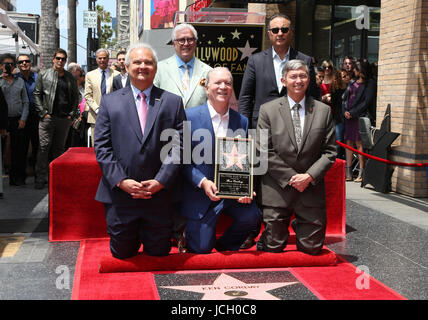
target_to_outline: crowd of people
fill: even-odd
[[[9,184],[18,186],[25,184],[28,166],[33,168],[36,189],[45,188],[48,182],[48,164],[70,146],[93,146],[103,174],[95,198],[104,205],[112,255],[120,259],[135,256],[142,244],[145,253],[158,256],[167,255],[174,244],[180,252],[208,253],[214,250],[236,250],[253,246],[263,223],[264,230],[257,243],[257,250],[281,253],[287,245],[289,224],[293,212],[297,218],[290,224],[296,232],[297,249],[311,255],[319,254],[325,240],[326,220],[324,176],[337,157],[347,159],[346,180],[352,180],[352,154],[336,146],[335,139],[362,148],[358,130],[358,117],[370,111],[375,94],[375,85],[366,61],[347,57],[338,71],[328,59],[318,68],[310,57],[292,48],[293,26],[290,17],[277,13],[266,21],[267,33],[272,46],[249,57],[238,100],[238,111],[231,109],[230,104],[234,94],[232,73],[225,67],[212,68],[195,57],[198,35],[193,25],[181,24],[172,29],[172,42],[176,53],[159,63],[156,53],[149,44],[140,43],[117,53],[115,65],[109,66],[109,50],[99,49],[96,53],[97,68],[87,73],[76,63],[69,63],[66,71],[67,52],[59,48],[53,54],[53,67],[39,72],[32,71],[30,58],[26,55],[3,55],[0,62],[3,71],[0,88],[2,152],[8,143],[10,149]],[[247,136],[250,129],[257,130],[256,145],[258,152],[267,154],[267,172],[255,178],[254,198],[244,196],[238,199],[218,198],[214,177],[214,149],[209,149],[208,161],[182,163],[183,131],[192,132],[190,155],[200,151],[200,142],[213,146],[215,137],[226,137],[238,130]],[[179,162],[165,161],[159,155],[170,142],[160,138],[165,129],[174,129],[173,147],[167,156],[177,156],[174,152],[178,149]],[[216,239],[216,226],[220,212],[231,216],[233,222],[220,238]],[[200,141],[193,141],[194,134],[206,129],[208,136],[201,135]],[[360,176],[365,162],[360,158]],[[20,72],[12,74],[16,64]],[[260,138],[267,131],[266,141]],[[31,156],[27,155],[31,143]]]

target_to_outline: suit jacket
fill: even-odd
[[[160,157],[162,148],[170,141],[161,141],[160,136],[165,129],[174,129],[181,138],[183,122],[185,118],[183,105],[180,97],[153,86],[150,97],[144,137],[142,134],[132,89],[128,87],[103,96],[101,100],[100,109],[95,127],[95,154],[102,171],[102,176],[95,199],[101,202],[119,205],[135,205],[142,204],[153,207],[171,203],[172,199],[171,191],[175,184],[180,164],[163,162]],[[149,200],[134,199],[115,185],[125,178],[131,178],[137,181],[142,181],[155,178],[166,187],[157,193]],[[181,144],[177,144],[180,149]]]
[[[375,97],[376,85],[373,79],[369,79],[367,82],[360,84],[352,104],[351,105],[348,103],[350,94],[350,88],[355,81],[353,81],[349,84],[342,97],[342,116],[348,110],[353,118],[357,118],[368,113],[368,115],[371,119],[375,119],[376,115],[371,113],[373,113],[373,105]]]
[[[284,88],[279,92],[276,80],[271,47],[261,52],[254,54],[249,57],[242,81],[238,104],[238,109],[240,113],[247,117],[250,121],[250,128],[256,128],[259,114],[259,109],[262,104],[277,98],[286,94],[286,89]],[[303,60],[308,65],[310,74],[310,83],[308,87],[307,94],[317,99],[320,97],[320,91],[316,84],[315,71],[310,57],[290,47],[289,60],[298,59]]]
[[[285,96],[266,103],[261,106],[258,120],[256,145],[259,152],[267,152],[268,160],[268,166],[267,173],[262,177],[261,188],[262,205],[277,207],[287,207],[293,199],[300,196],[302,201],[306,206],[325,207],[325,197],[324,176],[336,159],[335,128],[331,108],[327,105],[315,100],[311,97],[306,97],[305,119],[300,148],[298,148],[295,138],[291,112],[287,97]],[[292,187],[288,185],[290,178],[297,173],[309,173],[315,180],[301,193]],[[263,129],[267,130],[268,134],[267,144],[259,137]]]
[[[123,88],[122,81],[122,79],[121,74],[117,74],[119,75],[114,76],[113,81],[113,91],[115,91]],[[128,74],[127,80],[125,86],[130,86],[130,78]]]
[[[101,76],[99,70],[95,69],[87,73],[85,80],[85,87],[84,98],[86,99],[86,103],[89,108],[88,117],[88,123],[94,124],[97,117],[97,111],[100,105],[101,97],[102,96],[101,91]],[[109,90],[107,93],[113,92],[113,79],[119,72],[109,67],[110,72],[110,76],[107,81],[109,82]]]
[[[215,136],[209,111],[207,104],[205,104],[194,108],[186,109],[187,124],[191,124],[191,128],[186,128],[192,135],[196,130],[201,129],[209,130],[211,140],[204,144],[205,148],[201,152],[201,157],[204,158],[206,152],[211,152],[208,157],[213,162],[197,164],[192,160],[191,164],[184,163],[182,173],[182,201],[180,210],[180,214],[185,217],[197,220],[203,218],[212,202],[206,195],[203,189],[197,186],[204,176],[209,180],[214,181],[215,168],[213,163],[215,162]],[[248,120],[234,110],[229,109],[229,123],[228,128],[245,138],[248,128]],[[194,148],[203,142],[205,138],[203,137],[197,141],[191,141],[191,154]],[[220,211],[225,201],[237,201],[234,199],[224,199],[218,202]],[[242,132],[236,132],[239,128]],[[210,150],[207,148],[211,146]]]
[[[198,59],[199,58],[195,58],[189,91],[186,99],[182,86],[181,78],[176,56],[175,55],[159,62],[157,72],[154,81],[154,85],[178,95],[182,97],[184,106],[186,108],[198,106],[204,104],[207,100],[206,90],[203,84],[201,86],[201,81],[206,78],[208,73],[212,68]]]

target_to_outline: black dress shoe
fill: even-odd
[[[35,189],[38,189],[39,190],[44,188],[45,184],[45,182],[36,182],[35,185]]]
[[[252,247],[255,243],[254,237],[251,235],[250,234],[241,246],[240,249],[248,249]]]

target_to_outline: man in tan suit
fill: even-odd
[[[98,68],[87,73],[85,81],[85,91],[84,95],[88,109],[88,118],[87,122],[91,125],[91,135],[92,147],[94,144],[94,133],[95,123],[102,95],[113,91],[113,78],[120,73],[108,67],[109,57],[109,52],[105,49],[100,48],[96,52],[96,60]]]
[[[313,255],[319,254],[324,243],[326,226],[326,210],[324,176],[336,159],[335,130],[332,112],[330,107],[310,97],[305,97],[305,93],[310,81],[309,69],[305,62],[300,60],[290,60],[284,66],[281,80],[287,91],[287,95],[276,99],[262,105],[260,109],[257,128],[257,148],[262,153],[267,153],[268,165],[267,173],[262,177],[261,196],[265,229],[257,244],[257,249],[263,251],[280,252],[286,247],[289,234],[288,229],[292,212],[297,218],[291,223],[296,234],[297,250]]]

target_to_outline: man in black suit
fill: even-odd
[[[281,81],[282,69],[287,61],[297,59],[304,61],[309,67],[310,83],[305,95],[310,95],[316,99],[320,99],[320,92],[316,82],[315,71],[312,62],[312,58],[296,50],[290,46],[293,36],[293,26],[290,18],[283,14],[276,14],[269,18],[266,25],[268,34],[272,47],[258,53],[254,54],[249,57],[246,69],[243,77],[238,104],[238,112],[247,117],[249,121],[250,128],[256,129],[257,125],[260,106],[265,103],[272,100],[285,95],[287,91]],[[256,229],[244,243],[242,248],[250,248],[254,243],[254,238],[259,234],[259,229]],[[255,182],[257,189],[259,184],[257,178]]]
[[[254,129],[257,127],[257,123],[260,106],[264,103],[286,94],[286,90],[281,82],[281,72],[283,67],[287,61],[295,59],[304,60],[309,67],[310,73],[310,84],[306,94],[318,99],[320,94],[316,82],[315,73],[311,57],[308,56],[294,49],[290,46],[293,36],[293,28],[291,20],[288,16],[281,14],[275,14],[268,20],[267,25],[268,34],[272,47],[258,53],[254,54],[249,57],[246,69],[243,78],[238,104],[239,112],[248,118],[250,123],[250,127]]]
[[[115,91],[123,88],[130,85],[130,79],[126,70],[125,62],[126,52],[125,50],[120,50],[117,54],[117,61],[119,65],[120,69],[120,74],[114,77],[113,80],[113,91]]]

